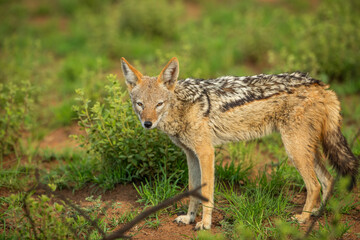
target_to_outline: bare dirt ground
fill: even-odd
[[[41,149],[48,148],[55,150],[60,150],[64,148],[75,148],[79,146],[78,142],[69,136],[72,135],[76,135],[82,133],[83,135],[84,131],[80,130],[79,126],[77,124],[73,124],[73,125],[60,128],[57,129],[51,132],[47,135],[44,138],[40,143],[39,146]]]

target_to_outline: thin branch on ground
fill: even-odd
[[[34,187],[29,190],[29,191],[25,193],[25,195],[22,200],[23,205],[23,209],[25,213],[25,215],[28,219],[31,225],[31,228],[34,234],[34,238],[37,240],[40,239],[37,235],[35,223],[31,216],[30,212],[27,205],[26,201],[31,191],[32,191],[36,188]],[[42,231],[41,229],[38,230]]]

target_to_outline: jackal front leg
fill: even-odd
[[[214,149],[212,144],[204,144],[197,146],[195,150],[197,156],[199,160],[201,172],[201,184],[207,183],[201,190],[203,196],[210,200],[207,202],[202,202],[203,210],[202,221],[198,222],[195,227],[195,230],[209,229],[211,228],[212,212],[214,205],[214,165]]]
[[[186,149],[183,148],[184,152],[186,153],[188,166],[189,182],[189,190],[191,190],[201,185],[201,173],[200,168],[199,161],[195,153],[191,150],[186,148]],[[188,207],[188,211],[186,215],[180,215],[173,221],[179,224],[189,224],[195,221],[195,219],[199,203],[199,201],[197,198],[190,196],[190,202]]]

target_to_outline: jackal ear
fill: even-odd
[[[143,75],[131,65],[127,62],[125,58],[122,58],[121,61],[122,72],[123,72],[126,82],[127,85],[129,89],[130,90],[138,84],[141,83],[141,79]]]
[[[173,57],[164,68],[159,75],[157,82],[162,83],[170,90],[174,90],[177,80],[179,73],[179,63],[176,57]]]

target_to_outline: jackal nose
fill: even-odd
[[[145,120],[144,125],[146,128],[150,128],[152,126],[152,122],[150,121],[146,121]]]

